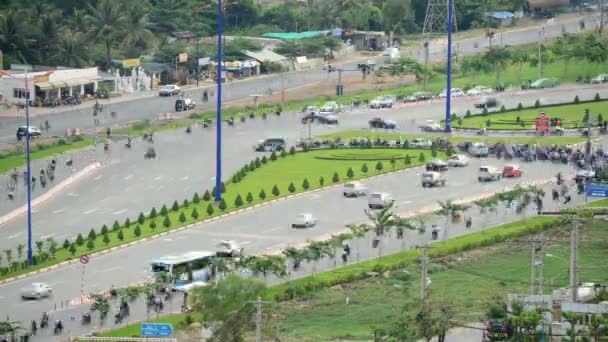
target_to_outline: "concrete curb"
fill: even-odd
[[[100,162],[96,162],[89,165],[83,169],[72,175],[60,183],[56,186],[40,196],[34,199],[31,204],[32,208],[48,200],[61,191],[67,187],[102,166]],[[20,207],[1,217],[0,218],[0,226],[26,212],[27,210],[27,205],[23,205],[25,206]]]

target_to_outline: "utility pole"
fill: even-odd
[[[542,39],[544,35],[544,25],[545,24],[541,25],[541,29],[539,30],[538,49],[538,77],[539,79],[542,78],[542,56],[541,52],[542,46]]]
[[[428,73],[429,53],[429,43],[428,39],[427,39],[424,44],[424,70],[423,87],[423,91],[426,91],[428,79]]]
[[[578,300],[577,296],[578,288],[578,250],[579,228],[580,221],[576,218],[574,226],[571,231],[570,258],[570,278],[571,300],[575,304]]]
[[[256,342],[262,342],[262,328],[263,324],[262,311],[264,305],[274,304],[272,303],[274,302],[262,301],[262,300],[260,296],[258,296],[256,301],[249,301],[249,303],[254,303],[256,307],[255,319],[256,325]]]
[[[540,295],[543,295],[544,291],[543,284],[543,278],[544,256],[544,246],[546,242],[542,240],[528,240],[527,242],[531,243],[531,268],[530,291],[530,295],[534,295],[536,292]],[[536,283],[538,280],[538,291],[535,290]]]
[[[425,300],[425,291],[428,284],[428,263],[430,260],[428,257],[428,251],[430,247],[429,243],[416,247],[422,249],[423,255],[421,259],[421,275],[420,294],[420,298],[423,304]]]
[[[599,0],[600,4],[600,19],[599,34],[599,38],[603,37],[602,36],[603,27],[604,23],[604,0]]]

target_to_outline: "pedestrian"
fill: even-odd
[[[470,216],[468,216],[465,223],[466,228],[471,228],[472,224],[472,217]]]
[[[552,192],[552,197],[553,201],[557,201],[559,198],[559,191],[557,189],[553,189]]]
[[[32,335],[36,335],[37,329],[37,324],[35,320],[32,320],[31,323],[31,327]]]

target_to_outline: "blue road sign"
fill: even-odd
[[[589,185],[587,190],[587,194],[588,196],[597,197],[604,197],[604,198],[608,197],[608,182],[600,181],[592,181]]]
[[[173,329],[171,324],[165,323],[142,323],[141,330],[141,336],[146,337],[168,337],[173,333]]]

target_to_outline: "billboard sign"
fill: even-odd
[[[536,127],[536,132],[549,132],[550,124],[550,120],[548,116],[546,116],[545,112],[541,112],[539,117],[537,117],[535,121]]]
[[[186,63],[188,60],[188,53],[184,52],[185,53],[180,53],[178,56],[178,62],[181,63]]]
[[[141,65],[141,61],[140,58],[134,58],[132,59],[126,59],[122,61],[123,68],[125,68],[136,67]]]
[[[607,198],[608,196],[608,182],[604,181],[592,181],[587,187],[587,195],[589,196],[596,197],[600,197]]]

